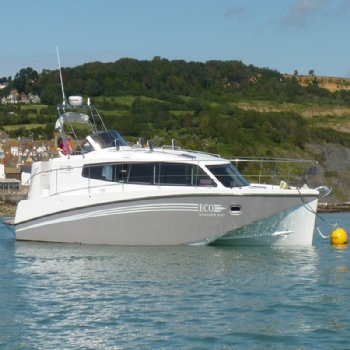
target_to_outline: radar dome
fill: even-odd
[[[71,96],[67,99],[69,100],[69,104],[74,106],[78,106],[82,105],[83,99],[81,96]]]

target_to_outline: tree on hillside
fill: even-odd
[[[13,82],[13,88],[17,89],[19,93],[23,92],[27,93],[31,91],[33,86],[37,80],[39,76],[38,72],[29,67],[28,68],[24,68],[19,71],[15,76]]]
[[[309,74],[310,76],[314,76],[314,71],[312,68],[310,71],[309,69]]]

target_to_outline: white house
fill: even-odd
[[[19,155],[19,148],[16,146],[11,146],[11,147],[10,151],[13,156],[16,157]]]
[[[0,179],[5,179],[5,168],[4,164],[0,164]]]

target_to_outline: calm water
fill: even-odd
[[[1,223],[0,228],[0,349],[220,349],[350,349],[350,247],[338,250],[316,232],[314,246],[309,248],[228,247],[96,247],[60,244],[47,244],[16,242],[11,231]],[[321,214],[330,223],[338,222],[350,235],[350,214]],[[317,223],[324,235],[329,235],[333,229],[318,218]]]

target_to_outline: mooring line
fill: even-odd
[[[297,188],[298,191],[301,199],[304,204],[306,209],[313,213],[321,220],[325,223],[333,228],[334,231],[338,226],[338,223],[333,224],[329,222],[319,215],[310,205],[305,199],[301,193],[299,188]],[[329,239],[331,235],[327,236],[323,235],[317,224],[316,227],[320,236],[325,239]]]
[[[14,225],[12,224],[10,224],[6,222],[8,220],[3,220],[3,224],[11,231],[15,238],[15,235],[16,237],[15,232]]]

